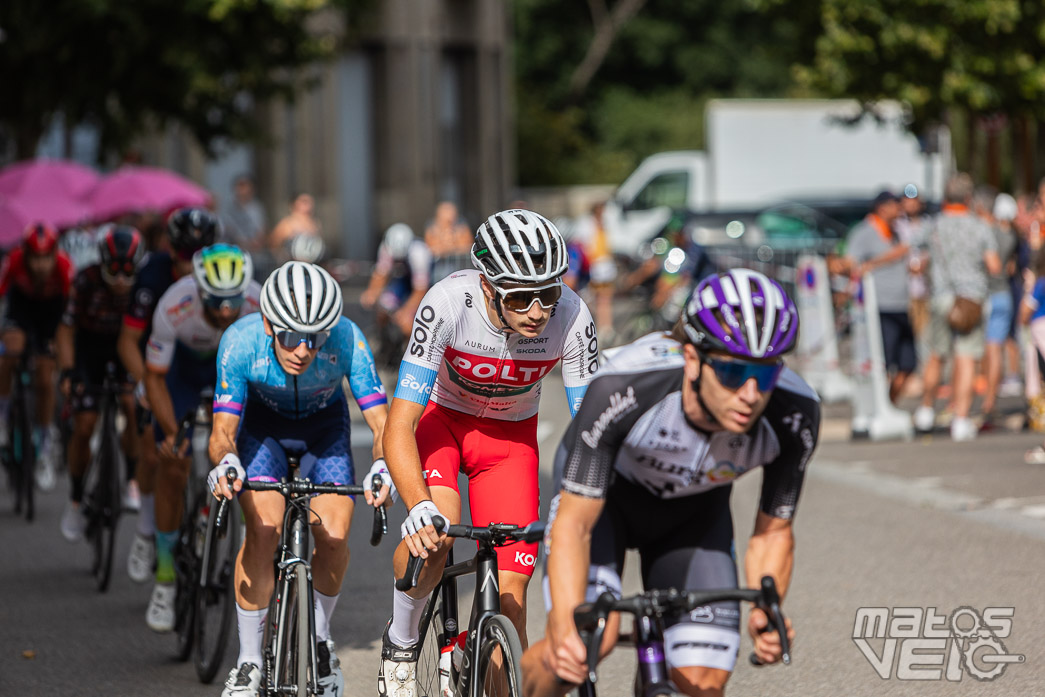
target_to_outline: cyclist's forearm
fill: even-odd
[[[212,465],[220,462],[224,456],[231,453],[238,456],[235,440],[240,417],[220,413],[216,413],[213,420],[211,436],[208,445],[208,454]]]
[[[178,429],[177,418],[174,413],[173,404],[165,380],[165,374],[156,372],[148,368],[144,377],[146,393],[156,421],[167,436],[175,435]]]
[[[750,538],[745,558],[745,574],[748,587],[759,588],[762,576],[769,575],[774,578],[781,597],[786,595],[793,569],[794,555],[794,539],[790,526],[755,534]]]
[[[145,371],[144,360],[138,346],[138,338],[141,332],[135,332],[124,327],[119,336],[117,346],[117,352],[127,372],[137,381],[143,380]]]
[[[424,479],[413,426],[408,420],[389,419],[384,427],[383,446],[383,453],[391,476],[396,485],[400,496],[408,510],[421,501],[432,499]]]
[[[55,348],[58,368],[61,370],[71,369],[74,364],[74,330],[72,326],[64,324],[60,324],[57,329],[55,335]]]
[[[383,438],[385,426],[387,421],[388,409],[387,405],[380,405],[366,410],[362,412],[364,419],[371,430],[373,434],[372,456],[374,460],[383,457]]]
[[[584,601],[590,558],[591,533],[583,538],[559,528],[556,532],[547,562],[547,574],[552,605],[551,613],[564,622],[572,622],[572,611]]]

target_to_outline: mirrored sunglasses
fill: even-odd
[[[562,293],[562,283],[557,280],[552,283],[536,287],[530,287],[514,289],[504,289],[492,284],[493,289],[500,295],[504,307],[513,312],[522,314],[528,312],[534,302],[539,303],[543,310],[551,310],[561,297]]]
[[[760,391],[766,392],[774,388],[784,368],[783,362],[771,363],[755,363],[737,360],[725,360],[703,355],[702,360],[713,369],[719,382],[728,389],[740,389],[750,378],[755,378]]]
[[[275,334],[277,340],[284,349],[290,350],[294,350],[302,343],[306,343],[308,350],[317,349],[323,346],[331,334],[328,331],[313,333],[300,332],[288,330],[277,330]]]

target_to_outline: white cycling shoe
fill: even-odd
[[[419,651],[418,646],[408,647],[401,647],[391,642],[388,635],[389,621],[383,633],[382,640],[381,663],[378,678],[378,692],[381,697],[420,697],[418,691],[416,680],[416,668]]]
[[[136,534],[129,553],[127,567],[128,575],[132,581],[140,584],[145,583],[153,576],[156,557],[154,538]]]
[[[324,697],[344,697],[344,679],[340,666],[340,662],[335,652],[335,646],[333,641],[328,639],[327,641],[317,641],[318,685],[321,689]]]
[[[87,524],[87,520],[83,513],[81,505],[70,501],[67,504],[60,521],[60,529],[63,536],[69,542],[74,543],[83,539]]]
[[[176,588],[174,584],[165,584],[157,583],[154,587],[146,615],[146,621],[149,628],[158,633],[164,633],[172,631],[175,625],[175,606]]]
[[[221,697],[257,697],[262,675],[259,667],[252,663],[245,663],[231,670],[222,690]]]

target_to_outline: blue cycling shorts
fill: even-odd
[[[283,416],[257,401],[248,401],[237,438],[239,456],[246,469],[248,480],[274,482],[286,477],[288,472],[286,452],[299,454],[300,475],[316,483],[330,483],[338,485],[355,485],[354,470],[351,453],[347,405],[343,399],[339,399],[305,419],[296,420]]]

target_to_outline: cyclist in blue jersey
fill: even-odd
[[[387,397],[378,377],[369,345],[357,325],[343,316],[341,288],[325,270],[313,264],[291,261],[278,268],[266,281],[261,291],[261,313],[239,319],[225,332],[219,348],[213,426],[208,455],[217,465],[207,479],[215,494],[230,497],[241,489],[243,479],[276,481],[288,475],[286,452],[300,454],[300,473],[315,482],[351,485],[355,479],[349,439],[348,408],[341,382],[345,377],[373,435],[373,465],[363,483],[367,488],[378,477],[386,484],[376,500],[369,491],[365,496],[368,505],[385,505],[391,501],[391,480],[383,463],[381,442],[387,413]],[[280,493],[247,491],[241,497],[246,525],[245,543],[236,563],[236,593],[240,654],[222,693],[223,697],[256,695],[261,677],[263,628],[274,583],[272,564],[282,527],[284,500]],[[323,495],[313,498],[315,546],[311,569],[315,595],[315,628],[318,650],[319,684],[326,695],[343,695],[343,680],[328,628],[348,563],[347,542],[354,503],[348,496]],[[230,490],[225,474],[231,466],[238,475]]]

